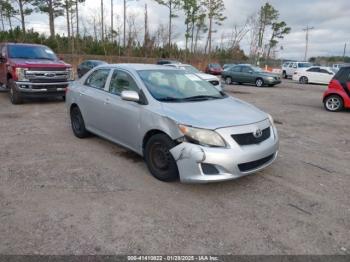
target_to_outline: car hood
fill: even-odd
[[[41,68],[45,67],[56,68],[65,68],[70,67],[72,66],[68,64],[63,61],[57,60],[54,61],[42,59],[15,59],[11,58],[11,64],[18,66],[32,68]]]
[[[203,73],[197,73],[196,75],[202,79],[207,81],[211,80],[215,80],[219,81],[220,80],[216,77],[215,76]]]
[[[238,99],[228,97],[228,98],[213,100],[195,102],[181,103],[162,103],[163,111],[164,115],[181,124],[189,125],[195,127],[209,129],[213,130],[226,127],[246,125],[262,121],[268,118],[268,115],[255,107]]]

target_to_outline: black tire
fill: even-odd
[[[274,87],[274,85],[273,84],[269,84],[268,87]]]
[[[330,95],[324,99],[324,106],[327,111],[334,112],[338,112],[343,110],[344,108],[344,102],[342,98],[338,95]]]
[[[171,149],[176,146],[176,143],[172,140],[165,134],[156,134],[149,139],[146,144],[144,151],[144,157],[149,170],[154,177],[164,182],[170,182],[178,180],[179,174],[177,164],[170,152],[170,148]]]
[[[226,77],[225,80],[225,82],[227,85],[231,85],[232,83],[232,78],[230,77]]]
[[[62,100],[65,101],[66,101],[66,96],[62,96]]]
[[[282,77],[285,79],[289,78],[288,77],[285,70],[284,72],[283,70]]]
[[[263,87],[264,86],[264,82],[262,78],[257,78],[255,82],[256,87]]]
[[[303,76],[299,79],[299,83],[302,84],[308,84],[308,78],[304,76]]]
[[[86,130],[84,120],[81,113],[79,108],[76,106],[72,108],[70,112],[71,122],[72,129],[75,136],[82,139],[83,138],[85,138],[89,136],[89,132]]]
[[[23,100],[21,96],[20,92],[18,92],[15,82],[11,79],[9,79],[7,84],[9,89],[9,94],[11,103],[15,105],[18,105],[23,103]]]

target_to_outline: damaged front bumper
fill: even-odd
[[[254,173],[263,169],[272,164],[277,158],[279,146],[279,141],[276,129],[271,127],[272,134],[270,138],[260,144],[245,146],[240,146],[232,140],[230,144],[229,148],[220,148],[206,147],[186,142],[181,143],[170,151],[177,163],[181,182],[190,183],[205,183],[225,181],[236,179]],[[221,135],[227,139],[230,129],[223,129]]]

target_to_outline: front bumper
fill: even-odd
[[[69,84],[69,82],[46,83],[42,83],[22,82],[16,82],[17,89],[21,94],[22,96],[29,97],[44,97],[59,96],[63,96],[65,95],[65,91],[67,87]]]
[[[281,79],[272,79],[274,80],[270,79],[265,79],[264,82],[269,85],[276,85],[281,83],[282,82]]]
[[[177,162],[181,182],[190,183],[204,183],[225,181],[239,178],[247,175],[252,174],[265,168],[272,164],[277,158],[279,146],[279,139],[275,127],[271,126],[271,137],[259,144],[245,146],[241,146],[236,143],[230,135],[253,131],[259,128],[263,129],[270,125],[268,120],[256,124],[240,127],[233,127],[216,130],[225,140],[229,144],[229,148],[215,148],[205,147],[185,142],[180,144],[171,150],[172,155]],[[211,170],[217,170],[213,173],[209,172],[205,168],[209,166]]]

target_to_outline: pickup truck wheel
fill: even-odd
[[[15,82],[11,79],[9,81],[8,79],[8,84],[10,100],[12,104],[16,105],[21,104],[23,103],[22,98],[20,94],[17,90]]]
[[[70,114],[71,120],[71,124],[74,135],[79,138],[84,138],[89,136],[89,132],[86,130],[84,120],[80,111],[78,107],[76,106],[72,108]]]
[[[283,70],[282,77],[285,79],[289,78],[288,77],[285,70],[284,72]]]
[[[170,139],[167,135],[163,134],[156,134],[149,139],[146,144],[144,152],[144,157],[149,170],[154,177],[164,182],[168,182],[175,181],[179,178],[179,174],[176,161],[175,160],[170,152],[171,149],[176,146],[175,142]]]

